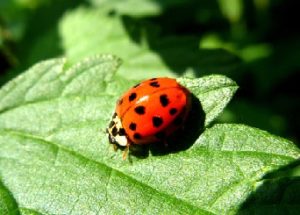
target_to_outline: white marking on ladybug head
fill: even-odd
[[[115,115],[112,120],[114,122],[112,127],[110,128],[108,128],[108,132],[109,138],[110,143],[119,145],[124,147],[128,145],[129,143],[128,139],[125,133],[121,134],[120,130],[123,129],[123,128],[120,117],[119,117],[116,115]]]
[[[126,136],[122,136],[118,135],[115,137],[115,141],[116,141],[118,145],[123,146],[124,146],[124,147],[128,145],[128,140]]]

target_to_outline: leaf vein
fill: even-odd
[[[126,177],[133,183],[138,183],[142,185],[151,189],[157,193],[163,195],[168,196],[173,199],[177,201],[181,202],[191,207],[192,208],[196,208],[200,210],[210,212],[206,210],[198,207],[199,206],[194,205],[187,201],[183,199],[178,198],[174,196],[170,196],[169,194],[160,192],[155,188],[143,182],[116,169],[104,163],[98,162],[100,161],[93,160],[75,151],[62,146],[62,145],[52,142],[50,142],[38,136],[30,135],[24,133],[13,131],[15,132],[10,132],[11,135],[20,136],[20,137],[32,139],[37,140],[49,145],[54,146],[71,154],[75,156],[88,161],[93,162],[98,165],[104,166],[108,168],[108,169],[112,169],[113,172],[117,172],[117,173]],[[0,130],[0,134],[1,136],[1,132]]]

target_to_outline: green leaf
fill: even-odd
[[[240,101],[235,101],[230,104],[218,119],[219,122],[240,123],[245,124],[265,130],[277,135],[284,135],[288,130],[288,126],[287,119],[282,116],[278,114],[276,110],[265,107],[261,105],[256,104],[253,102],[249,102],[245,100],[238,100]]]
[[[298,148],[290,142],[284,139],[269,134],[269,133],[243,125],[229,124],[217,125],[208,130],[198,139],[194,145],[195,150],[204,154],[206,158],[204,167],[202,171],[205,176],[201,180],[209,190],[205,192],[210,196],[203,198],[209,200],[205,203],[209,205],[211,210],[220,214],[236,211],[238,206],[242,206],[244,201],[256,194],[257,189],[265,189],[271,179],[264,179],[266,173],[277,170],[278,168],[296,161],[300,159],[300,152]],[[279,193],[276,197],[281,198],[285,195],[292,195],[292,189],[286,193]],[[275,204],[270,199],[266,198],[259,204]],[[274,208],[280,208],[287,203],[279,201],[278,205],[273,205]],[[269,191],[269,196],[272,196],[272,191]],[[290,204],[296,206],[295,202]],[[296,190],[300,190],[299,185]],[[263,211],[264,213],[268,210]]]
[[[8,215],[18,214],[18,210],[17,205],[14,199],[11,195],[6,188],[6,186],[5,188],[1,182],[0,183],[0,210],[1,214],[10,214]]]
[[[182,78],[178,80],[189,89],[193,94],[197,96],[206,115],[205,118],[205,124],[206,126],[210,123],[221,113],[236,91],[238,87],[235,82],[228,78],[224,76],[218,75],[212,75],[197,79],[190,79]]]
[[[124,60],[124,64],[117,73],[121,75],[126,74],[126,79],[141,79],[156,76],[167,76],[178,77],[183,74],[188,73],[193,77],[206,74],[217,73],[227,74],[233,71],[236,67],[238,62],[236,57],[223,50],[209,50],[199,49],[199,43],[198,38],[192,37],[161,37],[157,36],[157,28],[145,23],[140,23],[132,19],[118,16],[108,16],[103,10],[80,7],[70,11],[63,17],[59,27],[59,31],[62,39],[62,46],[71,64],[81,59],[94,54],[103,53],[110,53],[120,57]],[[74,29],[80,29],[80,31],[74,31]]]
[[[89,0],[90,3],[95,6],[103,8],[107,10],[111,10],[116,12],[120,14],[133,16],[138,17],[146,16],[157,15],[161,14],[166,8],[176,5],[181,5],[186,1],[182,0],[168,0],[160,1],[146,0],[142,1],[138,0],[112,0],[114,1],[108,0]]]
[[[192,214],[227,214],[237,212],[241,206],[264,182],[264,176],[268,173],[290,164],[300,157],[300,152],[291,142],[271,135],[265,132],[242,125],[217,125],[205,130],[194,144],[187,149],[159,156],[150,151],[149,156],[143,159],[131,155],[127,161],[122,161],[120,151],[115,152],[108,143],[105,129],[109,122],[117,99],[121,93],[137,82],[125,80],[124,75],[115,75],[116,70],[120,64],[120,60],[110,55],[102,55],[87,59],[68,69],[64,60],[56,59],[39,63],[0,89],[0,181],[5,187],[5,192],[0,194],[0,199],[6,199],[5,205],[17,205],[20,214]],[[180,78],[181,83],[188,87],[201,102],[208,124],[228,102],[236,89],[235,82],[223,76],[209,76],[197,79]],[[2,205],[0,214],[6,214]],[[10,194],[8,198],[4,196]]]

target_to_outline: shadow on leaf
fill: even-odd
[[[249,196],[245,202],[241,205],[240,209],[237,214],[295,214],[299,214],[300,206],[300,179],[299,175],[300,163],[300,159],[291,164],[277,170],[269,173],[262,179],[263,183],[253,194]],[[298,175],[294,175],[296,171],[298,171]]]

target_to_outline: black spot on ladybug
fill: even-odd
[[[177,113],[177,109],[175,108],[171,108],[169,111],[170,116],[171,115],[175,115]]]
[[[157,79],[158,78],[151,78],[150,81],[153,81]]]
[[[152,118],[152,122],[154,127],[158,127],[162,125],[163,121],[161,117],[155,116],[153,117]]]
[[[150,82],[150,86],[157,88],[160,87],[159,83],[156,81],[152,82]]]
[[[160,139],[164,139],[165,137],[165,133],[161,131],[155,134],[156,139],[157,138]]]
[[[163,107],[165,107],[169,104],[169,100],[166,94],[164,94],[160,96],[160,102]]]
[[[138,133],[136,133],[133,135],[134,139],[141,139],[141,135]]]
[[[118,133],[120,136],[125,136],[126,134],[125,129],[123,128],[121,128]]]
[[[115,126],[112,130],[112,135],[115,136],[117,135],[118,131],[116,127]]]
[[[123,99],[120,99],[118,102],[119,106],[120,105],[123,103]]]
[[[141,115],[145,114],[145,107],[143,106],[138,106],[134,109],[137,114]]]
[[[176,118],[173,122],[175,125],[181,125],[183,121],[182,116],[181,118],[180,116]]]
[[[137,96],[136,93],[131,93],[129,97],[129,100],[130,102],[134,100],[136,97]]]
[[[109,128],[112,128],[115,124],[114,120],[113,122],[112,120],[109,124]]]
[[[137,130],[136,129],[136,123],[131,122],[129,126],[129,129],[133,131]]]
[[[117,115],[116,112],[115,112],[112,117],[113,120]]]

